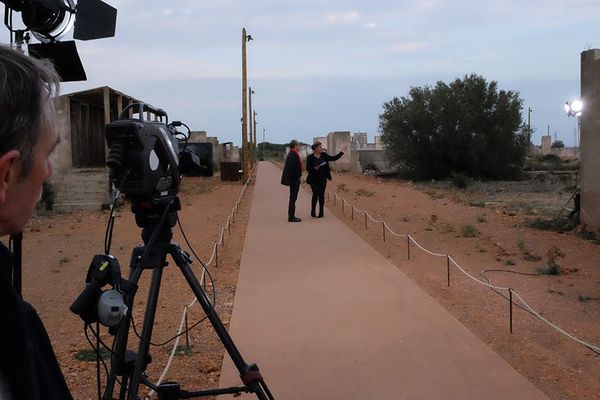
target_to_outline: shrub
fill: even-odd
[[[374,194],[374,192],[367,190],[363,188],[361,188],[357,190],[356,189],[355,193],[360,196],[368,197],[372,197]]]
[[[539,273],[547,275],[559,275],[561,272],[561,267],[559,263],[558,264],[558,259],[564,257],[565,255],[559,247],[553,246],[548,251],[546,254],[546,264],[538,269]]]
[[[466,224],[461,226],[461,233],[463,237],[475,237],[479,235],[480,233],[476,227],[470,224]]]
[[[524,125],[521,114],[522,100],[517,92],[500,90],[496,81],[489,82],[481,76],[473,74],[449,83],[439,82],[434,86],[412,87],[406,97],[396,97],[384,104],[379,119],[382,140],[386,147],[386,154],[392,164],[405,166],[406,172],[415,179],[446,178],[453,172],[460,173],[470,177],[496,179],[517,178],[520,174],[528,147],[530,133]]]
[[[467,188],[472,183],[472,179],[470,177],[463,173],[453,173],[451,179],[452,184],[456,187],[462,189]]]

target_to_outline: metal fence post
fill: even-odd
[[[410,235],[407,235],[407,259],[410,260]]]
[[[386,240],[386,230],[385,223],[386,222],[382,221],[382,227],[383,241],[385,244]]]
[[[351,219],[354,220],[354,206],[352,206],[351,211]]]
[[[513,291],[510,287],[509,289],[509,322],[510,332],[512,335],[513,331],[513,299],[512,301],[513,295]]]
[[[450,258],[448,254],[447,257],[447,286],[450,287]]]
[[[367,215],[366,210],[364,215],[365,219],[365,222],[364,220],[365,226],[365,230],[366,230],[368,229],[367,224]]]

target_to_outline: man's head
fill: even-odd
[[[297,149],[299,144],[297,140],[291,140],[290,144],[289,145],[291,150],[293,150]]]
[[[0,46],[0,224],[0,236],[21,231],[33,211],[41,196],[43,183],[52,173],[51,154],[60,140],[56,127],[54,104],[52,98],[59,90],[59,77],[52,68],[41,61],[24,56],[5,46]]]

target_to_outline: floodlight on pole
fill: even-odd
[[[565,102],[565,103],[564,107],[565,111],[569,117],[579,117],[581,116],[583,111],[584,105],[582,101],[578,99],[577,99],[570,102]]]

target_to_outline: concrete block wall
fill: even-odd
[[[592,49],[581,53],[581,99],[584,105],[581,121],[580,143],[581,151],[581,222],[600,229],[600,49]]]
[[[331,168],[338,171],[351,170],[351,132],[347,131],[343,131],[339,132],[333,132],[328,135],[328,154],[334,155],[341,151],[347,153],[340,160],[330,163]]]

